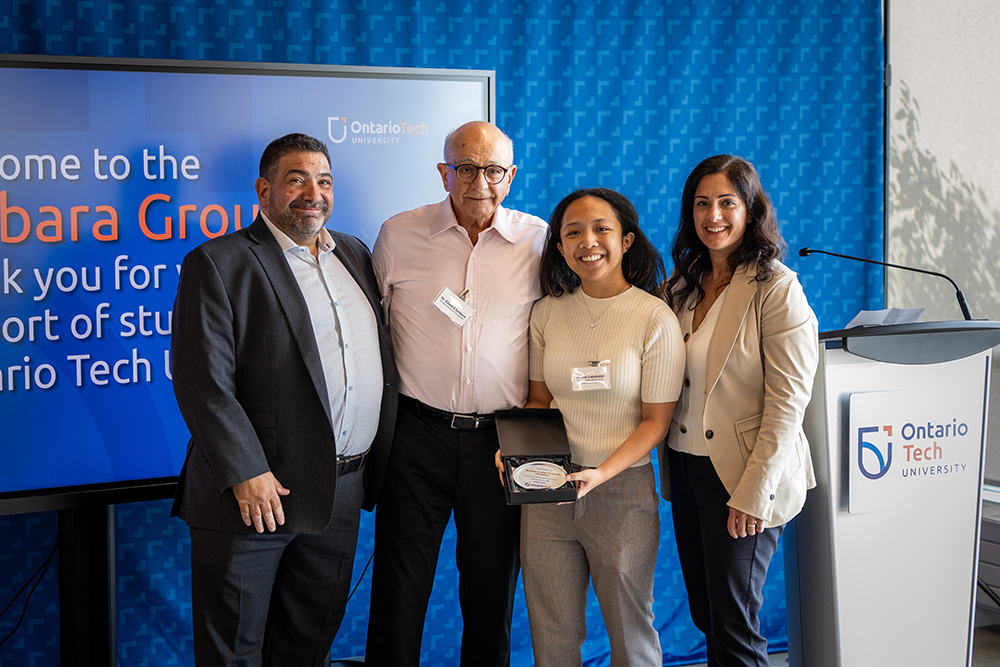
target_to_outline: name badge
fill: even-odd
[[[472,316],[475,310],[448,287],[444,287],[433,301],[433,305],[446,315],[452,322],[461,328]]]
[[[603,361],[591,361],[588,366],[571,368],[571,385],[573,391],[611,390],[610,375],[610,360]]]

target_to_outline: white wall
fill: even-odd
[[[995,57],[1000,48],[1000,4],[995,0],[891,0],[888,29],[892,83],[887,96],[890,106],[890,154],[887,261],[943,271],[953,277],[966,294],[974,317],[1000,320],[1000,70]],[[923,320],[961,319],[952,288],[942,279],[888,270],[886,305],[898,307],[928,306]]]
[[[887,261],[941,271],[951,276],[965,293],[974,318],[1000,319],[1000,79],[996,53],[1000,52],[1000,3],[995,0],[888,0],[888,38],[892,80],[886,96],[890,107],[887,230]],[[889,269],[887,275],[886,305],[898,307],[927,306],[923,321],[961,319],[953,289],[945,280]],[[994,351],[986,472],[987,485],[1000,486],[1000,347]],[[1000,611],[981,594],[977,606],[977,625],[1000,623]]]

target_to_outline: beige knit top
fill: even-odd
[[[556,297],[547,296],[536,302],[531,315],[529,376],[532,381],[544,381],[553,398],[552,406],[562,411],[574,463],[587,467],[597,467],[622,444],[642,420],[642,403],[675,402],[680,394],[685,362],[684,348],[676,316],[662,300],[632,286],[618,296],[598,299],[587,296],[581,289]],[[608,381],[610,388],[586,391],[573,391],[571,375],[574,368],[587,367],[592,361],[609,362]],[[649,463],[648,455],[634,465]]]

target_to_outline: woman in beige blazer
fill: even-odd
[[[681,217],[673,248],[674,272],[667,282],[667,303],[677,312],[688,355],[684,386],[661,456],[662,494],[672,502],[674,529],[693,620],[706,637],[709,666],[768,665],[765,638],[760,634],[758,617],[766,572],[784,524],[797,514],[815,480],[802,422],[818,360],[817,321],[794,274],[779,261],[785,249],[770,201],[753,166],[741,157],[722,155],[706,159],[690,174],[683,191]]]

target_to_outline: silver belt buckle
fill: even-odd
[[[457,430],[474,430],[478,429],[479,421],[479,417],[472,415],[453,413],[450,425],[451,428]],[[456,425],[456,419],[466,419],[472,421],[472,429],[464,429],[461,427]]]

